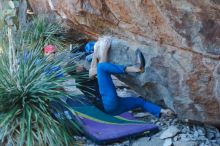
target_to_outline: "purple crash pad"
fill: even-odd
[[[152,131],[157,131],[158,129],[159,128],[155,125],[146,123],[132,124],[121,124],[123,125],[117,124],[113,124],[98,122],[84,117],[80,117],[78,120],[80,119],[80,123],[83,124],[83,127],[88,136],[92,138],[94,140],[100,142],[107,142],[117,140],[124,137],[133,136],[140,134],[147,131],[151,132]],[[118,116],[130,120],[138,120],[134,118],[133,115],[127,112]]]

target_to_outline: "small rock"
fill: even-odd
[[[185,128],[183,128],[182,131],[182,133],[187,133],[189,131]]]
[[[96,146],[96,144],[92,143],[88,144],[85,145],[87,146]]]
[[[173,146],[199,146],[198,142],[194,141],[188,141],[190,142],[182,141],[177,141],[173,143]]]
[[[125,88],[123,89],[117,89],[117,92],[118,96],[123,97],[121,98],[126,97],[138,97],[138,95],[135,91]]]
[[[166,139],[163,145],[164,146],[171,146],[172,144],[172,140],[173,139],[170,138]]]
[[[121,146],[121,144],[120,143],[116,143],[112,146]]]
[[[179,129],[175,126],[169,126],[171,127],[167,127],[169,128],[163,132],[160,137],[162,139],[173,137],[178,133],[180,132]]]
[[[187,134],[179,134],[181,141],[190,141],[190,139],[189,139]]]
[[[147,141],[147,139],[142,143],[143,142],[138,142],[138,140],[134,142],[131,146],[162,146],[164,142],[164,140],[161,140],[158,135],[158,137],[157,137],[154,135],[152,136],[150,141]]]
[[[211,140],[212,143],[216,143],[218,141],[214,140]]]
[[[220,138],[218,138],[217,140],[216,138],[216,143],[220,145]]]
[[[146,146],[147,142],[149,141],[149,137],[144,137],[142,138],[141,138],[135,141],[132,145],[133,146]]]
[[[202,143],[198,146],[206,146],[205,143]]]
[[[211,145],[210,141],[208,140],[206,140],[205,143],[207,145]]]
[[[194,137],[197,138],[199,137],[199,135],[198,131],[195,131],[194,133]]]
[[[129,140],[125,141],[120,145],[126,146],[129,146],[130,144]]]
[[[206,141],[208,139],[204,136],[200,136],[198,139],[202,141]]]
[[[189,122],[189,119],[184,119],[183,121],[187,123]]]
[[[200,135],[204,136],[205,134],[204,130],[200,129],[198,129],[198,131],[199,135]]]
[[[75,136],[74,135],[74,139],[78,141],[79,140],[86,140],[86,138],[85,137]]]
[[[216,137],[220,137],[220,133],[218,129],[216,129]]]
[[[156,125],[161,125],[161,122],[156,122]]]
[[[194,137],[194,135],[190,134],[186,135],[190,138],[189,139],[193,140],[198,139],[198,137]]]
[[[212,146],[218,146],[220,145],[216,143],[212,143]]]
[[[156,123],[158,121],[154,119],[151,120],[152,123]]]
[[[178,141],[179,137],[178,135],[173,138],[174,141]]]
[[[161,135],[163,131],[161,131],[152,136],[156,137],[160,137],[160,135]]]
[[[13,144],[9,142],[9,143],[6,144],[6,146],[13,146]]]
[[[215,134],[211,132],[208,132],[207,134],[207,138],[211,140],[215,138]]]
[[[146,113],[143,112],[139,113],[138,113],[134,115],[134,117],[139,118],[145,117],[150,115],[148,114],[150,113]]]
[[[146,137],[146,140],[149,141],[151,140],[151,137]]]
[[[172,122],[173,125],[177,124],[178,120],[179,119],[174,119]]]
[[[215,127],[211,125],[205,125],[207,133],[217,133],[218,129]]]

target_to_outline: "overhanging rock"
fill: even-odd
[[[143,52],[146,62],[145,71],[144,73],[123,75],[118,77],[123,81],[132,87],[144,97],[152,101],[163,105],[164,104],[177,112],[179,118],[219,125],[220,123],[220,113],[219,109],[220,99],[219,101],[220,93],[219,83],[220,77],[220,67],[218,61],[187,51],[179,51],[174,48],[155,46],[140,45],[126,41],[114,38],[111,45],[110,56],[110,61],[114,63],[127,65],[131,65],[135,63],[135,51],[138,47]]]
[[[126,41],[115,39],[112,43],[111,60],[114,62],[128,65],[134,63],[135,57],[135,49],[140,48],[144,54],[147,63],[145,68],[147,72],[139,75],[131,74],[128,79],[122,76],[119,78],[123,80],[144,96],[154,102],[160,103],[164,103],[175,110],[180,118],[187,119],[214,124],[220,126],[220,56],[220,19],[220,2],[217,0],[208,0],[204,1],[198,0],[137,0],[133,1],[125,0],[64,0],[60,1],[56,0],[28,0],[35,13],[51,12],[66,22],[69,26],[83,33],[96,38],[100,35],[105,34],[110,34],[118,38],[122,38]],[[134,42],[142,45],[133,44],[130,42]]]

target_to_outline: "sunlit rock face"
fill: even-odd
[[[130,85],[143,96],[154,102],[166,105],[174,110],[180,119],[190,119],[190,120],[220,125],[220,30],[220,0],[137,0],[64,0],[60,1],[56,0],[29,0],[31,6],[36,13],[48,12],[52,12],[61,18],[71,27],[96,39],[99,35],[108,34],[114,36],[112,43],[110,54],[110,60],[115,63],[130,65],[135,62],[135,49],[140,48],[144,54],[146,60],[145,73],[141,74],[130,74],[127,76],[120,76],[120,79]]]

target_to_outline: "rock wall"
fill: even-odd
[[[114,62],[128,65],[134,63],[135,58],[134,53],[137,48],[141,48],[144,53],[146,61],[145,73],[138,75],[131,74],[129,80],[124,76],[120,76],[120,79],[131,85],[136,90],[144,96],[153,101],[158,103],[165,104],[176,111],[180,119],[186,119],[220,125],[220,30],[220,1],[218,0],[129,0],[64,0],[60,2],[57,0],[29,0],[30,5],[36,13],[52,12],[68,23],[68,25],[80,32],[95,38],[103,34],[109,34],[115,37],[112,43],[110,60]]]

